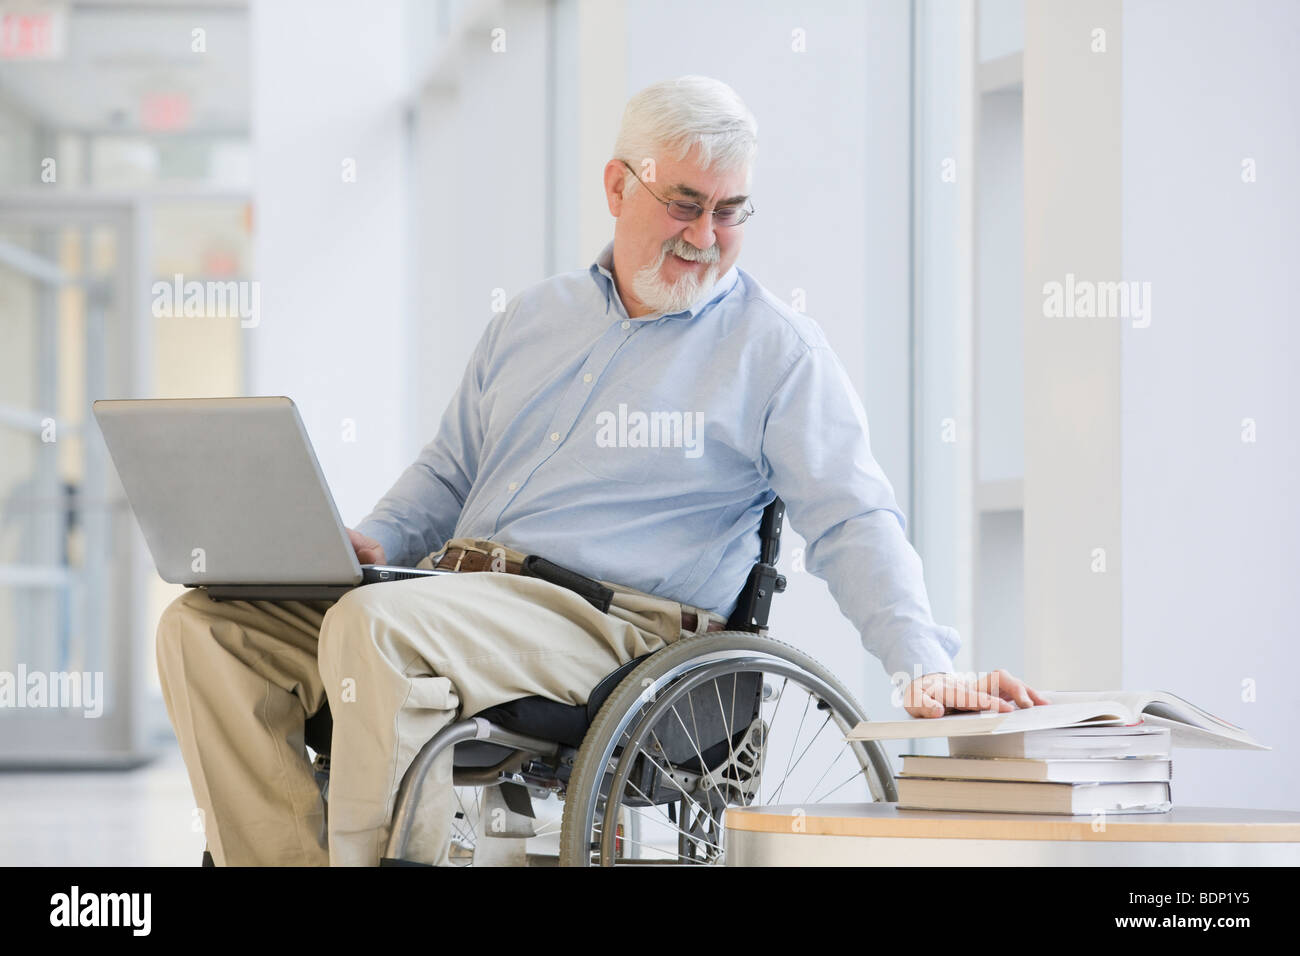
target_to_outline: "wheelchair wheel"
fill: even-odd
[[[744,631],[723,631],[684,638],[650,656],[621,682],[602,707],[577,753],[565,800],[559,861],[561,865],[718,864],[725,862],[724,813],[728,806],[787,805],[797,808],[822,803],[897,799],[888,757],[877,742],[845,742],[842,737],[866,716],[846,688],[826,669],[798,649],[774,639]]]

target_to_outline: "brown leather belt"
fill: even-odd
[[[520,562],[509,560],[502,557],[457,547],[447,549],[434,566],[435,568],[460,572],[469,571],[489,571],[494,570],[521,575],[524,571]],[[698,625],[698,614],[683,607],[681,613],[683,630],[692,633],[696,632]],[[725,622],[709,620],[706,628],[708,632],[725,630],[726,626]],[[494,567],[496,561],[498,566]]]
[[[461,548],[454,547],[447,549],[434,568],[456,571],[485,571],[494,570],[493,562],[498,561],[504,566],[496,569],[516,574],[523,574],[521,562],[507,560],[501,557]]]

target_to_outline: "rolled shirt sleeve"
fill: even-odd
[[[356,529],[382,543],[389,564],[412,567],[451,538],[478,470],[484,435],[480,406],[493,343],[508,313],[497,313],[489,323],[468,362],[459,385],[443,415],[438,432]]]
[[[962,643],[955,629],[934,623],[925,588],[920,558],[904,535],[905,520],[896,503],[892,487],[870,451],[866,414],[843,366],[828,345],[812,345],[798,355],[776,387],[763,415],[761,468],[772,489],[784,500],[790,525],[806,540],[805,568],[826,582],[842,613],[858,628],[865,648],[880,660],[889,676],[903,671],[909,680],[922,674],[953,671],[952,659]]]

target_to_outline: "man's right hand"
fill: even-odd
[[[358,558],[360,564],[374,564],[383,565],[387,563],[385,552],[381,544],[377,541],[351,528],[347,529],[350,540]]]
[[[914,680],[904,692],[903,706],[910,716],[923,718],[937,718],[953,711],[1009,712],[1017,709],[1049,704],[1049,699],[1002,668],[991,673],[981,673],[973,685],[958,675],[940,672],[928,674]]]

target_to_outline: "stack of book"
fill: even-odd
[[[895,777],[901,808],[1080,814],[1158,812],[1171,809],[1171,766],[1169,729],[1122,725],[952,737],[949,741],[949,756],[903,754],[903,772]]]
[[[899,809],[1068,814],[1098,814],[1167,812],[1172,806],[1172,746],[1265,749],[1244,731],[1167,692],[1042,692],[1052,703],[1007,713],[969,712],[941,718],[911,718],[899,721],[863,721],[845,739],[874,740],[947,736],[949,756],[903,754],[903,772],[895,776]]]

